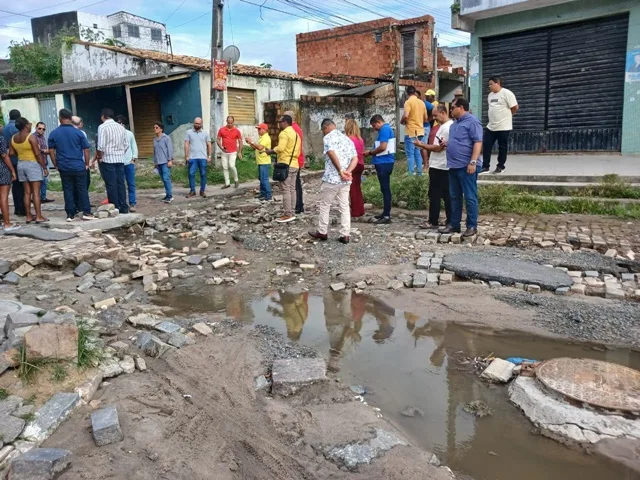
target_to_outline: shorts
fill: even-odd
[[[39,163],[35,161],[19,161],[17,167],[17,174],[19,182],[42,182],[44,179],[43,169]]]
[[[4,162],[0,160],[0,185],[10,185],[12,182],[12,178],[10,170]]]

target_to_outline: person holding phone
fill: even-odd
[[[432,145],[420,142],[416,142],[416,147],[431,153],[427,165],[429,169],[429,218],[427,222],[420,227],[424,229],[437,229],[439,226],[439,220],[441,209],[441,204],[444,200],[446,219],[445,226],[451,223],[451,203],[449,187],[449,170],[447,166],[446,149],[446,144],[449,139],[449,130],[453,122],[449,117],[446,105],[440,104],[434,108],[434,116],[439,124],[439,128],[436,134]]]
[[[422,156],[420,150],[415,147],[415,142],[423,140],[425,133],[424,124],[428,122],[427,110],[424,102],[418,98],[415,86],[409,86],[406,90],[408,98],[404,105],[404,114],[400,122],[405,126],[405,151],[407,159],[408,169],[408,174],[411,176],[415,174],[422,177],[423,165]]]

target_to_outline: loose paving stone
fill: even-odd
[[[25,426],[25,422],[23,419],[10,415],[0,415],[0,435],[4,443],[12,443],[22,432]]]
[[[21,277],[13,272],[8,272],[3,278],[3,283],[9,284],[12,285],[18,285]]]
[[[632,273],[621,274],[621,280],[624,282],[628,281],[633,282],[635,282],[635,275]]]
[[[493,289],[497,289],[502,287],[502,285],[500,282],[494,281],[489,281],[488,284],[489,284],[489,288]]]
[[[586,278],[598,278],[599,276],[599,272],[595,271],[585,271],[584,273]]]
[[[431,264],[431,258],[424,257],[420,257],[417,261],[416,264],[416,268],[419,269],[423,269],[425,270],[429,268]]]
[[[381,429],[376,428],[374,438],[364,442],[353,443],[338,447],[331,448],[327,453],[328,457],[350,470],[355,470],[359,465],[368,464],[385,452],[396,446],[403,445],[407,445],[407,443],[392,433]]]
[[[54,480],[61,473],[70,466],[71,460],[71,452],[66,450],[51,448],[35,448],[21,455],[13,460],[10,465],[8,478],[12,480]]]
[[[429,287],[437,286],[438,284],[438,274],[434,273],[428,273],[427,276],[427,281],[426,286]]]
[[[275,360],[272,367],[272,393],[284,396],[288,396],[294,394],[304,386],[327,380],[326,373],[326,367],[324,359],[320,358],[292,358]]]
[[[6,320],[4,326],[4,332],[7,337],[13,330],[38,325],[40,318],[36,314],[32,313],[28,313],[21,311],[16,312],[12,312],[7,315]]]
[[[105,379],[109,378],[113,378],[118,376],[125,372],[117,359],[113,358],[109,358],[103,360],[100,364],[99,368],[102,374]]]
[[[111,297],[94,303],[94,308],[99,310],[101,309],[105,309],[109,307],[113,306],[117,304],[115,297]]]
[[[541,287],[538,285],[527,285],[526,287],[526,291],[533,294],[536,294],[541,292]]]
[[[403,288],[404,287],[404,283],[402,281],[398,280],[391,280],[387,285],[387,289],[394,290],[398,290]]]
[[[67,417],[78,404],[81,396],[77,393],[63,393],[61,392],[56,394],[39,409],[35,414],[35,418],[26,428],[23,433],[23,438],[31,441],[40,442],[44,441]]]
[[[34,267],[33,267],[29,264],[25,262],[21,266],[14,270],[14,273],[21,277],[24,277],[34,270]]]
[[[505,383],[509,381],[512,378],[513,372],[517,365],[502,359],[496,357],[491,363],[483,372],[480,377],[495,381]]]
[[[154,327],[157,331],[159,331],[163,333],[171,334],[175,332],[179,332],[182,328],[178,325],[167,321],[163,321]]]
[[[330,285],[331,290],[336,291],[341,291],[346,289],[346,284],[341,282],[339,283],[334,283]]]
[[[214,269],[220,269],[225,267],[231,264],[231,260],[228,258],[223,258],[221,259],[213,262],[212,265]]]
[[[46,324],[35,326],[26,333],[24,339],[24,344],[30,360],[42,360],[51,359],[70,360],[78,357],[78,329],[75,325],[67,324]]]
[[[93,398],[104,378],[103,371],[97,371],[94,375],[82,384],[75,388],[75,392],[79,394],[83,404],[88,404]]]
[[[136,364],[136,368],[140,371],[145,371],[147,370],[146,361],[141,357],[136,355],[134,358],[135,364]]]
[[[96,446],[103,446],[119,442],[125,440],[120,425],[117,410],[115,406],[110,406],[96,411],[91,414],[92,432]]]
[[[413,288],[422,288],[426,287],[427,283],[427,273],[423,271],[419,271],[414,274],[413,279]]]
[[[186,259],[186,263],[190,265],[200,265],[204,259],[204,257],[196,255],[192,256],[191,256]]]
[[[135,371],[135,363],[133,357],[128,355],[125,355],[123,359],[119,363],[119,364],[122,368],[124,373],[129,374],[134,373]]]
[[[171,334],[167,342],[168,344],[177,348],[181,348],[187,345],[195,344],[195,341],[189,337],[178,332],[176,332]]]
[[[573,285],[571,288],[571,293],[580,295],[584,295],[586,292],[587,285]]]
[[[4,275],[10,272],[11,270],[11,262],[9,261],[0,259],[0,275]]]
[[[440,280],[440,285],[444,285],[451,284],[453,281],[453,275],[451,274],[443,273],[440,275],[439,282]]]
[[[114,262],[109,259],[102,258],[95,260],[94,265],[96,268],[102,271],[106,271],[112,269],[114,265]]]
[[[472,279],[476,278],[487,281],[496,281],[506,285],[511,285],[518,283],[537,284],[548,290],[554,290],[561,287],[570,287],[573,283],[570,277],[563,271],[548,268],[534,262],[494,255],[483,252],[464,252],[445,256],[443,267],[453,272],[460,277]]]
[[[623,300],[625,299],[625,295],[624,291],[620,288],[616,286],[615,288],[606,288],[605,291],[605,298],[610,299],[619,300]]]
[[[200,323],[194,324],[192,327],[195,331],[204,336],[212,335],[213,331],[209,326],[204,323]]]
[[[74,275],[78,277],[83,277],[93,269],[93,268],[90,263],[85,262],[83,262],[79,265],[78,265],[74,271]]]
[[[139,327],[153,328],[157,325],[163,321],[158,319],[155,316],[143,313],[129,317],[127,320],[130,323],[134,326]]]
[[[169,347],[168,345],[153,335],[148,332],[141,332],[138,336],[136,340],[136,345],[147,355],[153,357],[160,357]]]
[[[556,289],[555,294],[560,296],[564,296],[568,294],[570,290],[568,287],[563,287]]]
[[[23,225],[21,229],[11,232],[4,232],[4,235],[28,238],[49,242],[56,242],[69,240],[78,236],[74,233],[68,232],[62,232],[41,227]]]

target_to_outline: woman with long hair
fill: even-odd
[[[48,173],[47,167],[41,154],[40,147],[35,135],[30,134],[32,125],[26,118],[20,118],[14,123],[18,131],[11,139],[10,154],[18,157],[17,173],[18,179],[24,186],[24,201],[26,213],[26,223],[32,223],[33,219],[30,206],[33,202],[36,214],[35,223],[44,223],[49,221],[42,216],[41,206],[40,191],[41,184]]]
[[[364,201],[361,189],[361,179],[364,168],[364,141],[361,136],[360,129],[357,123],[354,119],[347,119],[345,125],[345,134],[353,141],[358,157],[358,163],[352,174],[352,181],[350,189],[350,202],[351,216],[355,218],[365,215]]]
[[[10,223],[9,196],[9,192],[13,182],[17,180],[17,176],[8,154],[9,150],[4,136],[0,135],[0,209],[3,219],[3,228],[5,232],[10,232],[19,229],[21,226]]]

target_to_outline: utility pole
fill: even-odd
[[[211,94],[210,111],[210,137],[212,141],[212,152],[214,164],[219,167],[217,156],[217,134],[219,126],[222,122],[222,117],[224,114],[224,92],[219,90],[214,90],[214,83],[215,61],[222,60],[223,48],[223,12],[224,0],[213,0],[212,21],[211,44],[211,81],[210,90]]]
[[[395,131],[396,141],[398,145],[400,142],[400,127],[401,123],[400,112],[400,82],[399,84],[400,76],[400,66],[396,61],[396,65],[394,73],[394,84],[395,106]]]

